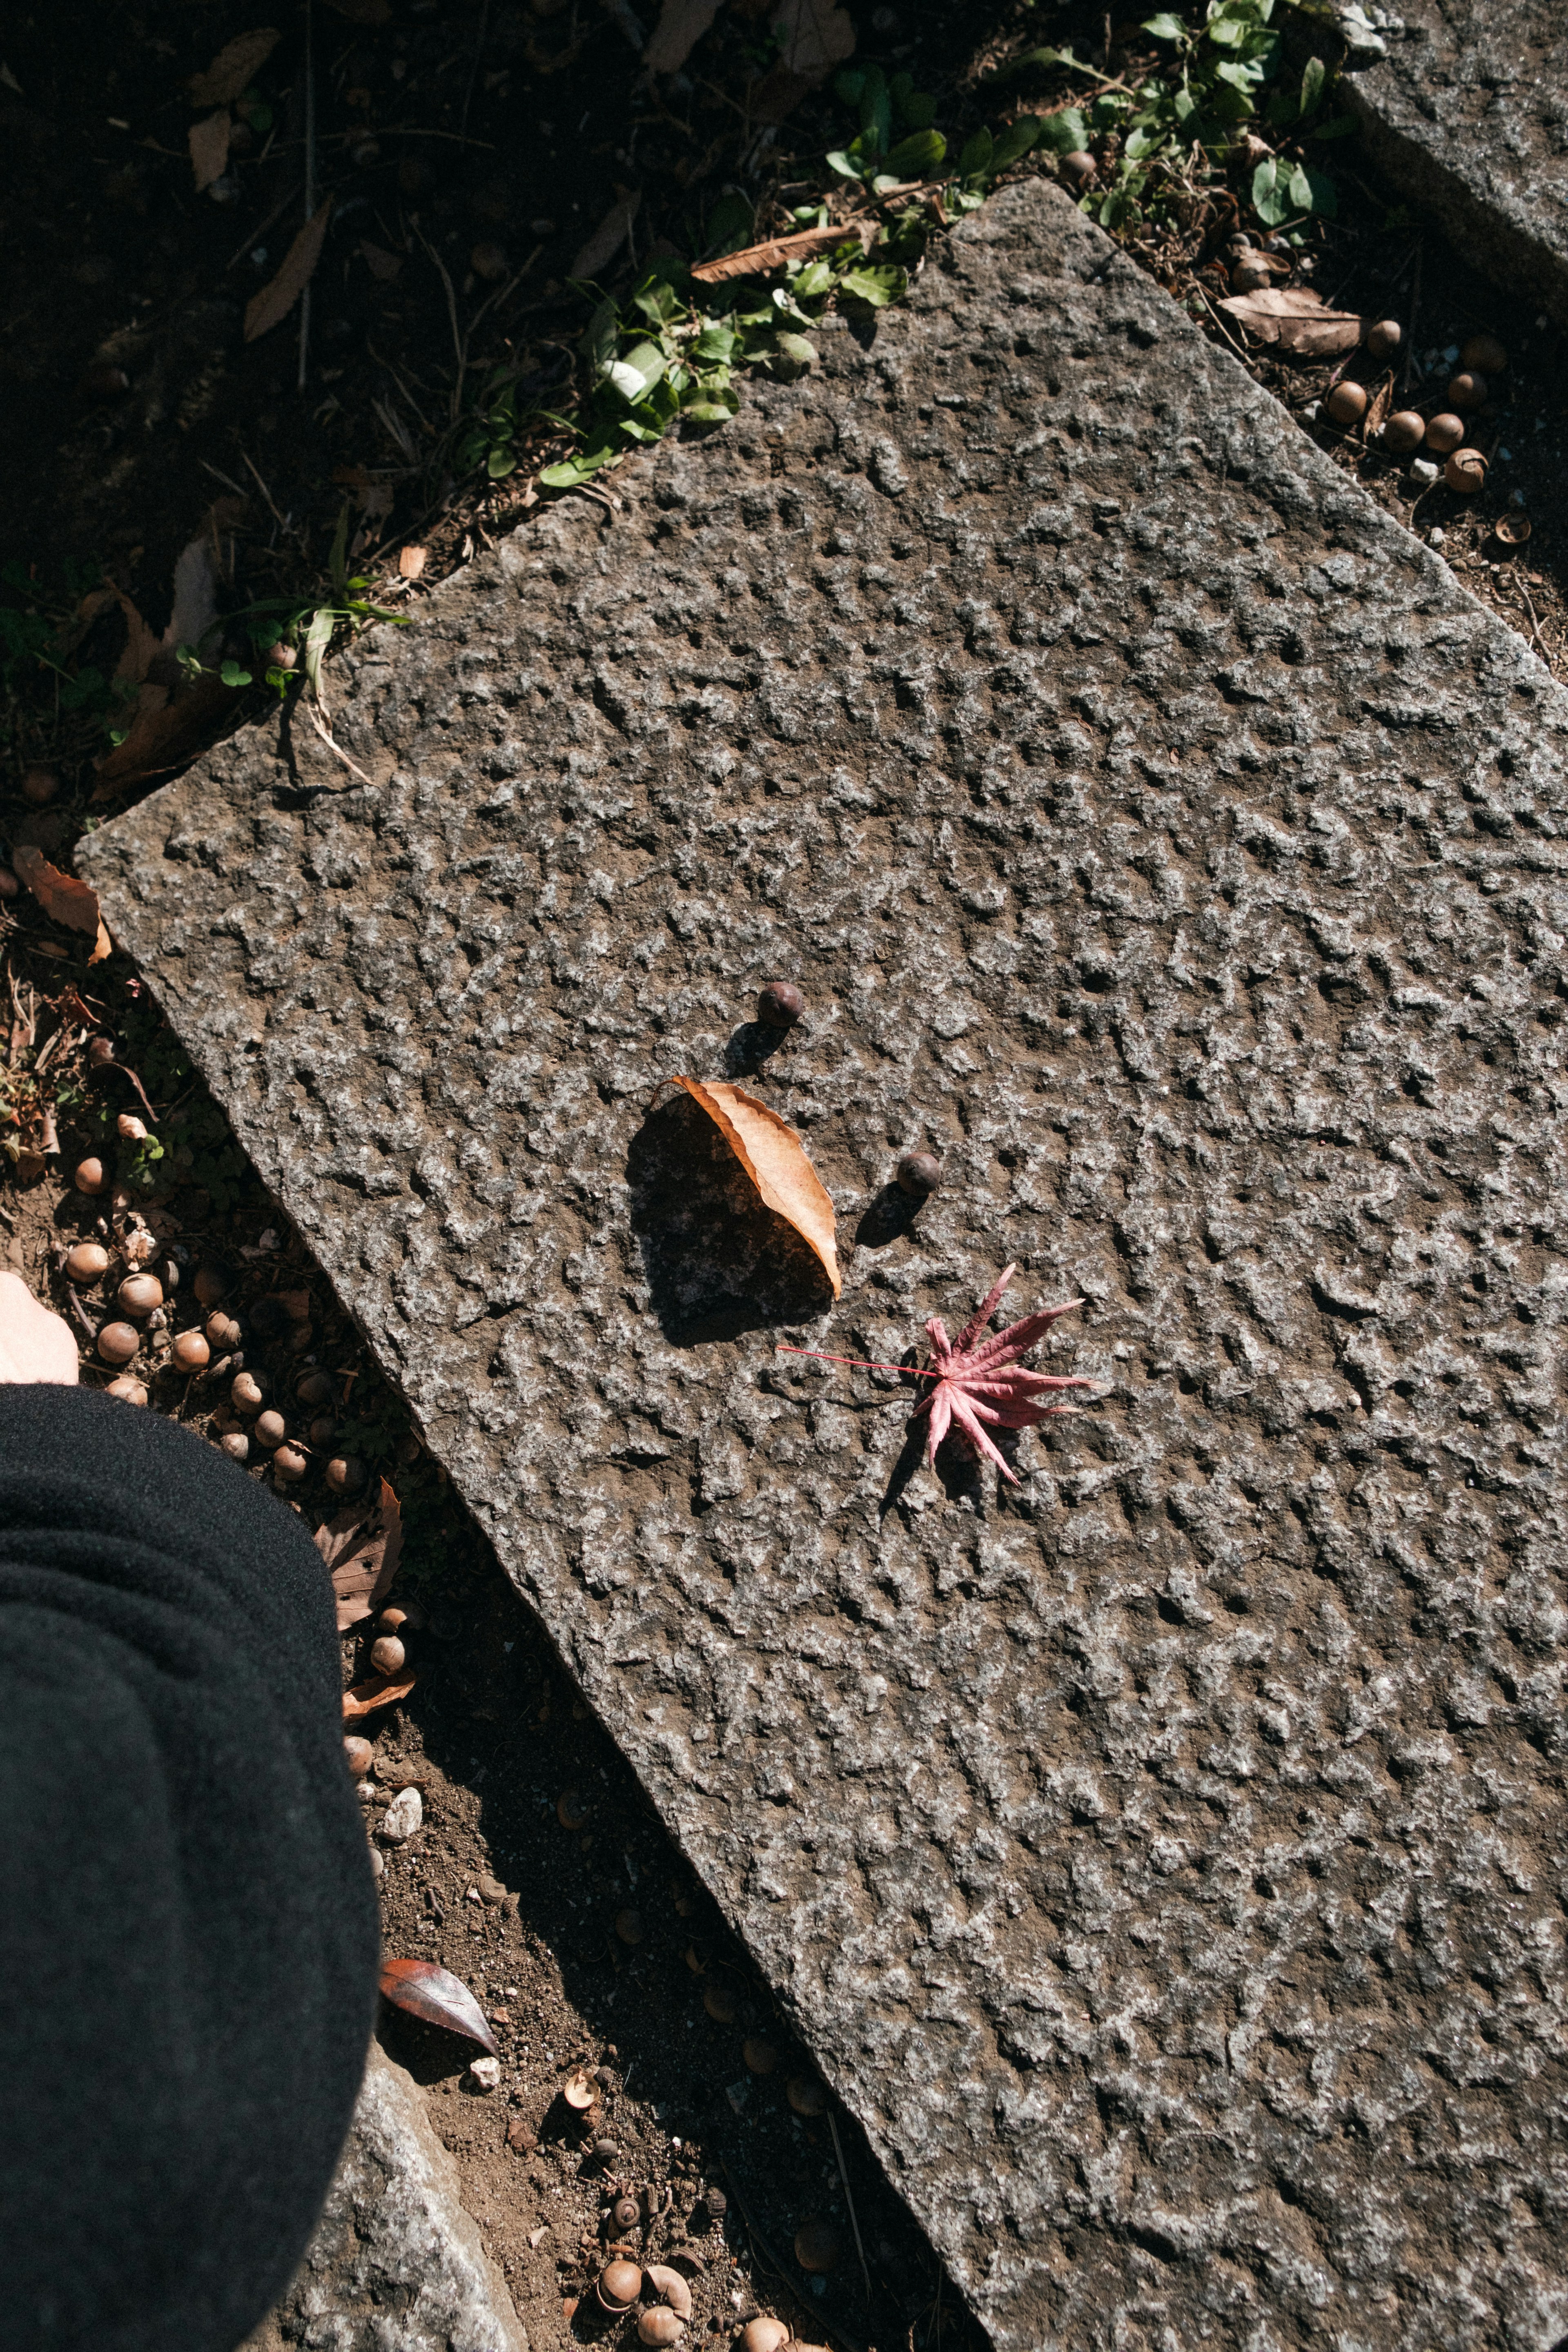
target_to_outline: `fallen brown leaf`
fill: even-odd
[[[479,2042],[490,2054],[499,2056],[499,2050],[477,1998],[461,1979],[435,1962],[411,1958],[391,1958],[383,1961],[378,1988],[385,2000],[425,2021],[440,2025]]]
[[[416,1683],[416,1674],[405,1671],[395,1676],[372,1678],[352,1686],[342,1694],[342,1716],[344,1722],[358,1719],[383,1706],[398,1702],[409,1695]]]
[[[659,20],[645,49],[642,62],[648,70],[660,73],[676,72],[685,62],[696,44],[710,28],[723,0],[664,0]]]
[[[374,1613],[393,1582],[401,1557],[403,1533],[400,1507],[395,1493],[384,1477],[375,1502],[353,1506],[334,1516],[317,1531],[316,1545],[330,1573],[336,1601],[338,1631],[344,1631]]]
[[[717,283],[739,277],[765,274],[785,266],[790,261],[816,255],[858,238],[864,250],[872,233],[869,225],[856,224],[813,228],[763,242],[692,268],[691,278],[701,283]]]
[[[120,589],[112,589],[112,595],[121,606],[127,623],[127,638],[116,666],[115,677],[139,684],[145,680],[150,664],[161,648],[161,639],[144,620],[130,596]]]
[[[374,278],[382,282],[389,282],[396,278],[402,269],[404,256],[391,251],[369,239],[361,239],[359,250]]]
[[[228,109],[225,108],[190,126],[187,136],[197,193],[204,192],[223,175],[228,158],[232,120]]]
[[[1392,370],[1384,378],[1373,395],[1362,428],[1363,437],[1368,439],[1380,431],[1393,408],[1394,392],[1394,375]]]
[[[570,276],[579,278],[591,278],[612,259],[627,236],[641,202],[641,190],[633,191],[620,196],[580,249],[573,262]]]
[[[192,104],[199,107],[223,105],[241,97],[282,37],[279,29],[260,28],[239,36],[226,44],[205,71],[191,78],[186,86]]]
[[[244,341],[252,341],[277,325],[288,315],[309,282],[320,257],[332,204],[330,196],[297,234],[276,276],[249,300],[244,317]]]
[[[149,775],[175,767],[203,746],[218,718],[234,703],[240,689],[229,688],[209,672],[171,700],[139,708],[124,740],[98,762],[93,803],[103,803],[121,789]]]
[[[162,650],[168,652],[182,645],[196,645],[217,618],[218,573],[209,537],[205,532],[186,544],[175,562],[171,616],[162,641]]]
[[[51,918],[68,927],[94,937],[95,945],[89,962],[101,961],[110,951],[110,937],[102,921],[98,895],[89,885],[54,866],[35,845],[22,844],[14,848],[11,863],[16,874],[37,898]]]
[[[1310,357],[1332,356],[1355,349],[1364,338],[1369,322],[1360,315],[1325,309],[1321,297],[1310,289],[1266,288],[1248,294],[1223,299],[1216,307],[1237,320],[1259,340],[1293,353]]]
[[[833,1204],[794,1130],[766,1105],[731,1083],[677,1076],[673,1082],[685,1089],[718,1126],[766,1206],[785,1219],[810,1246],[828,1276],[836,1298],[842,1287],[836,1250],[836,1223]]]
[[[400,576],[406,580],[416,581],[423,575],[427,560],[427,551],[423,545],[406,545],[399,551],[398,569]]]
[[[834,0],[783,0],[772,14],[772,28],[780,40],[780,63],[786,72],[817,84],[855,52],[855,32],[848,13]]]

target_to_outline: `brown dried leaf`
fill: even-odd
[[[767,274],[795,259],[810,257],[858,238],[864,250],[872,233],[869,224],[856,224],[813,228],[763,242],[693,268],[690,274],[695,280],[704,283],[717,283],[742,276]]]
[[[383,1997],[408,2012],[478,2042],[493,2056],[500,2053],[477,1998],[462,1980],[437,1963],[413,1958],[391,1958],[383,1962],[378,1986]]]
[[[1248,294],[1223,299],[1217,306],[1260,340],[1289,352],[1309,357],[1335,356],[1355,348],[1363,341],[1369,322],[1360,315],[1325,309],[1320,296],[1310,289],[1266,288]]]
[[[176,767],[203,746],[221,714],[232,706],[241,689],[229,688],[209,672],[171,701],[139,708],[124,740],[97,764],[98,782],[91,799],[97,804],[112,797],[117,791],[147,776]]]
[[[575,256],[570,274],[577,278],[591,278],[612,259],[626,237],[641,202],[641,190],[634,190],[620,196]]]
[[[116,678],[127,678],[138,684],[145,680],[151,662],[161,649],[161,639],[144,620],[128,594],[116,588],[111,593],[124,614],[127,625],[127,639],[116,667]]]
[[[828,1276],[836,1298],[841,1292],[841,1279],[836,1253],[836,1223],[833,1204],[793,1129],[767,1106],[731,1083],[677,1076],[673,1082],[684,1088],[719,1127],[766,1206],[787,1221],[813,1250]]]
[[[855,34],[849,15],[833,0],[784,0],[772,15],[772,26],[781,42],[780,63],[784,70],[811,83],[819,83],[837,67],[844,63],[855,51]]]
[[[102,919],[97,893],[89,885],[54,866],[35,845],[21,844],[14,849],[11,862],[16,874],[34,894],[53,919],[96,939],[89,963],[103,960],[110,951],[110,941]]]
[[[299,232],[275,277],[249,300],[244,317],[244,341],[252,341],[278,324],[289,314],[313,274],[321,255],[332,203],[330,196]]]
[[[261,28],[241,35],[226,45],[205,73],[192,77],[186,87],[192,103],[197,107],[224,105],[241,96],[279,41],[282,34],[276,28]]]
[[[391,251],[369,239],[361,239],[359,250],[374,278],[382,282],[391,282],[397,278],[403,266],[404,256]]]
[[[660,73],[675,72],[683,65],[698,41],[710,30],[723,0],[664,0],[659,20],[645,49],[643,62],[648,70]]]
[[[414,1672],[406,1670],[395,1676],[372,1678],[353,1685],[342,1694],[342,1716],[344,1722],[358,1719],[383,1706],[395,1703],[407,1696],[416,1685],[417,1677]]]
[[[228,158],[232,120],[228,109],[225,108],[190,126],[187,136],[197,193],[203,193],[223,175]]]
[[[1362,431],[1363,438],[1369,439],[1381,430],[1393,408],[1394,374],[1390,371],[1384,377],[1373,397],[1369,409],[1363,422]]]
[[[412,544],[403,547],[398,555],[398,571],[401,577],[410,581],[418,581],[425,571],[427,560],[427,550],[422,545]]]
[[[374,1613],[391,1586],[400,1560],[403,1538],[400,1505],[389,1484],[382,1478],[378,1498],[369,1506],[354,1505],[337,1514],[316,1532],[316,1544],[331,1578],[336,1602],[338,1631],[344,1631]]]

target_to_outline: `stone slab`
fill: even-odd
[[[257,729],[82,845],[109,915],[552,1636],[1000,2346],[1542,2347],[1563,2331],[1563,1025],[1568,1005],[1568,703],[1532,656],[1058,195],[1036,183],[996,198],[934,259],[903,313],[826,333],[820,378],[758,391],[731,429],[626,467],[616,509],[565,500],[341,664],[332,706],[360,785],[296,722]],[[1020,1440],[1020,1488],[910,1464],[897,1381],[774,1354],[779,1336],[886,1361],[977,1301],[1011,1258],[1019,1308],[1082,1293],[1045,1360],[1107,1382],[1090,1416]],[[771,976],[802,983],[811,1015],[750,1082],[797,1126],[837,1204],[847,1278],[831,1312],[780,1227],[748,1207],[715,1131],[660,1078],[756,1068],[751,992]],[[910,1144],[945,1155],[947,1184],[911,1223],[887,1185]]]
[[[456,2167],[427,2118],[424,2094],[410,2075],[373,2043],[351,2130],[322,2216],[288,2294],[242,2352],[530,2352],[504,2281],[484,2252],[479,2227],[461,2204]]]
[[[1467,260],[1542,304],[1561,325],[1568,325],[1568,16],[1559,0],[1402,0],[1399,16],[1389,16],[1381,35],[1385,55],[1357,71],[1354,58],[1341,87],[1375,161],[1402,190],[1433,210]]]

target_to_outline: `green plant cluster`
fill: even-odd
[[[71,656],[84,632],[78,612],[85,597],[102,583],[100,566],[65,565],[58,583],[39,579],[37,571],[14,559],[0,564],[0,691],[5,749],[16,759],[33,755],[54,738],[94,734],[110,721],[133,690],[91,664],[76,665]]]
[[[145,1196],[165,1192],[173,1181],[205,1188],[216,1213],[224,1214],[261,1195],[261,1187],[221,1110],[205,1092],[177,1041],[147,996],[128,1003],[119,1022],[118,1057],[136,1071],[153,1101],[167,1105],[144,1139],[132,1144],[117,1137],[116,1119],[121,1109],[140,1110],[122,1080],[107,1072],[84,1087],[68,1087],[56,1098],[59,1112],[78,1116],[126,1192]]]
[[[321,664],[336,629],[345,626],[355,635],[374,620],[408,626],[409,617],[372,603],[367,593],[374,584],[367,576],[350,573],[347,555],[350,509],[346,500],[341,509],[328,560],[328,593],[325,599],[262,599],[247,607],[242,618],[253,646],[263,655],[278,646],[298,650],[311,692],[320,698]],[[265,668],[265,682],[282,698],[299,676],[299,664],[273,664]],[[242,687],[252,683],[252,673],[226,659],[219,672],[226,686]],[[183,646],[178,650],[183,663],[192,650]]]

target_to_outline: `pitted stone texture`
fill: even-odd
[[[456,2167],[427,2120],[424,2094],[411,2077],[373,2044],[351,2131],[321,2221],[287,2297],[242,2351],[395,2352],[528,2352],[528,2343],[501,2276],[485,2255],[478,2227],[460,2203]]]
[[[1560,0],[1400,0],[1400,17],[1384,34],[1385,58],[1347,76],[1339,86],[1376,160],[1404,191],[1432,207],[1466,259],[1542,300],[1562,324],[1568,324],[1568,18]]]
[[[1568,1006],[1568,703],[1531,656],[1058,196],[1034,184],[976,214],[874,338],[828,333],[823,380],[760,392],[731,431],[617,476],[620,514],[567,501],[345,662],[333,708],[365,790],[295,732],[253,731],[83,846],[110,914],[488,1531],[1000,2344],[1541,2347],[1568,2325],[1558,2281],[1564,2189],[1563,2008],[1562,1036]],[[1013,1257],[1016,1310],[1084,1293],[1041,1360],[1110,1384],[1090,1417],[1021,1438],[1022,1488],[900,1467],[907,1388],[772,1351],[776,1338],[895,1360],[931,1312],[963,1317]],[[831,1314],[727,1183],[724,1150],[693,1108],[648,1109],[661,1076],[738,1066],[755,987],[796,979],[812,1012],[752,1084],[795,1123],[837,1202],[847,1280]],[[946,1186],[903,1231],[882,1192],[903,1149],[941,1150]]]

